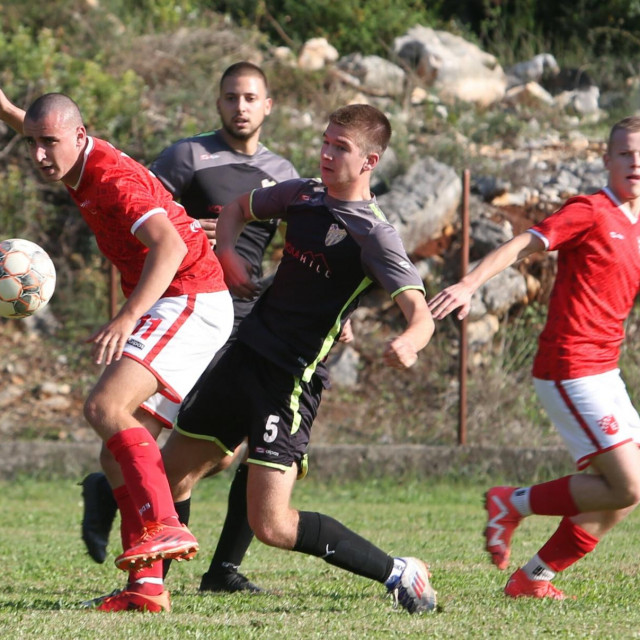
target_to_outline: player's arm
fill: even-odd
[[[394,300],[401,310],[407,322],[407,326],[402,334],[394,339],[387,345],[383,355],[384,363],[399,370],[411,367],[416,361],[418,352],[427,345],[434,331],[434,322],[422,291],[415,289],[408,289],[395,296]]]
[[[516,262],[531,254],[545,249],[544,243],[540,237],[530,232],[523,232],[488,254],[478,263],[474,269],[457,283],[446,288],[431,299],[428,304],[434,318],[442,319],[459,307],[457,318],[462,319],[468,315],[472,296],[478,288],[492,277]]]
[[[216,254],[223,268],[226,283],[232,293],[241,298],[252,298],[257,292],[257,285],[251,280],[252,268],[250,263],[236,252],[235,247],[237,239],[246,223],[254,219],[251,210],[250,198],[252,194],[247,193],[225,206],[220,214],[216,228]]]
[[[96,364],[104,363],[108,365],[112,360],[119,360],[127,340],[133,331],[138,320],[167,290],[187,253],[187,247],[168,217],[162,214],[157,214],[149,217],[134,234],[148,249],[139,281],[122,307],[113,319],[90,337],[87,341],[94,342],[93,354]]]
[[[23,124],[25,115],[25,111],[14,104],[9,100],[4,92],[0,88],[0,119],[22,136],[23,132]]]

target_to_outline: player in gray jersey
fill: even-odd
[[[221,76],[217,106],[222,125],[220,129],[180,140],[163,151],[150,168],[193,218],[198,218],[214,247],[217,219],[223,207],[248,190],[272,185],[299,176],[292,164],[263,145],[259,140],[264,119],[270,113],[272,104],[265,75],[259,67],[247,62],[240,62],[229,67]],[[261,591],[258,587],[239,572],[238,568],[253,537],[246,515],[246,464],[239,464],[230,489],[227,516],[209,569],[202,577],[200,587],[201,591]],[[93,473],[82,482],[85,510],[82,529],[84,540],[92,559],[104,563],[108,538],[116,510],[110,487],[103,473]],[[263,272],[262,267],[263,256],[277,229],[279,217],[276,213],[272,219],[250,223],[244,228],[237,241],[237,250],[251,267],[251,277],[259,292],[262,287]],[[254,304],[255,297],[249,300],[234,296],[234,336],[238,325]],[[189,521],[190,500],[177,502],[176,508],[183,524]],[[217,471],[232,463],[229,458]],[[215,366],[216,358],[209,367]]]
[[[370,191],[370,175],[388,144],[392,128],[383,113],[367,105],[351,105],[333,112],[324,134],[321,155],[322,183],[298,179],[250,192],[224,208],[217,227],[217,252],[232,292],[245,298],[254,295],[255,286],[247,272],[247,263],[235,248],[236,239],[246,221],[271,219],[277,212],[287,224],[284,253],[273,281],[241,325],[237,339],[185,400],[176,424],[162,452],[175,500],[187,500],[196,481],[218,466],[221,459],[232,455],[239,442],[248,437],[248,464],[247,505],[249,522],[256,536],[265,544],[320,557],[330,564],[381,583],[410,614],[435,610],[436,598],[425,563],[413,557],[392,557],[328,515],[292,509],[290,499],[296,478],[305,475],[310,431],[323,391],[315,373],[363,293],[376,283],[386,290],[402,311],[407,327],[387,344],[382,355],[385,364],[403,371],[413,365],[433,334],[434,324],[424,297],[424,285],[395,231],[386,220]]]

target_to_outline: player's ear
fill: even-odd
[[[81,125],[77,127],[76,132],[76,145],[77,147],[81,147],[84,143],[87,137],[87,133],[85,127]]]
[[[375,153],[367,154],[363,167],[363,171],[369,171],[373,170],[378,163],[380,158],[379,154]]]

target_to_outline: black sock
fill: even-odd
[[[191,499],[190,497],[182,501],[174,503],[174,507],[178,516],[180,523],[181,523],[187,526],[190,518],[190,507]],[[169,571],[171,564],[171,559],[163,559],[163,577],[165,577]]]
[[[109,516],[113,520],[118,509],[116,501],[113,495],[113,491],[106,476],[103,473],[97,484],[97,487],[100,495],[101,511],[106,520]]]
[[[221,569],[224,564],[240,565],[254,536],[248,522],[247,513],[247,488],[248,468],[247,464],[240,464],[235,473],[229,492],[227,514],[218,542],[207,573],[215,573]]]
[[[393,558],[368,541],[329,516],[312,512],[299,512],[298,536],[293,550],[322,558],[328,563],[356,574],[383,583],[391,573],[393,566]]]

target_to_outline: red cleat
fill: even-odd
[[[492,563],[500,570],[506,569],[509,563],[511,536],[523,518],[511,505],[510,496],[515,491],[514,487],[492,487],[485,495],[485,507],[487,511],[487,524],[484,531],[486,541],[485,548],[491,555]]]
[[[124,590],[112,596],[107,597],[97,606],[97,610],[107,612],[132,611],[158,613],[164,611],[171,611],[171,606],[168,591],[163,591],[160,595],[154,596]]]
[[[507,596],[514,598],[522,597],[543,598],[548,598],[556,600],[564,600],[566,597],[564,593],[553,585],[550,581],[542,580],[530,580],[522,569],[518,569],[509,579],[505,587],[504,591]]]
[[[118,568],[125,571],[137,570],[149,565],[160,559],[190,560],[195,556],[199,546],[197,541],[185,525],[176,526],[166,525],[162,523],[153,522],[145,526],[141,537],[128,549],[115,559],[115,563]]]

